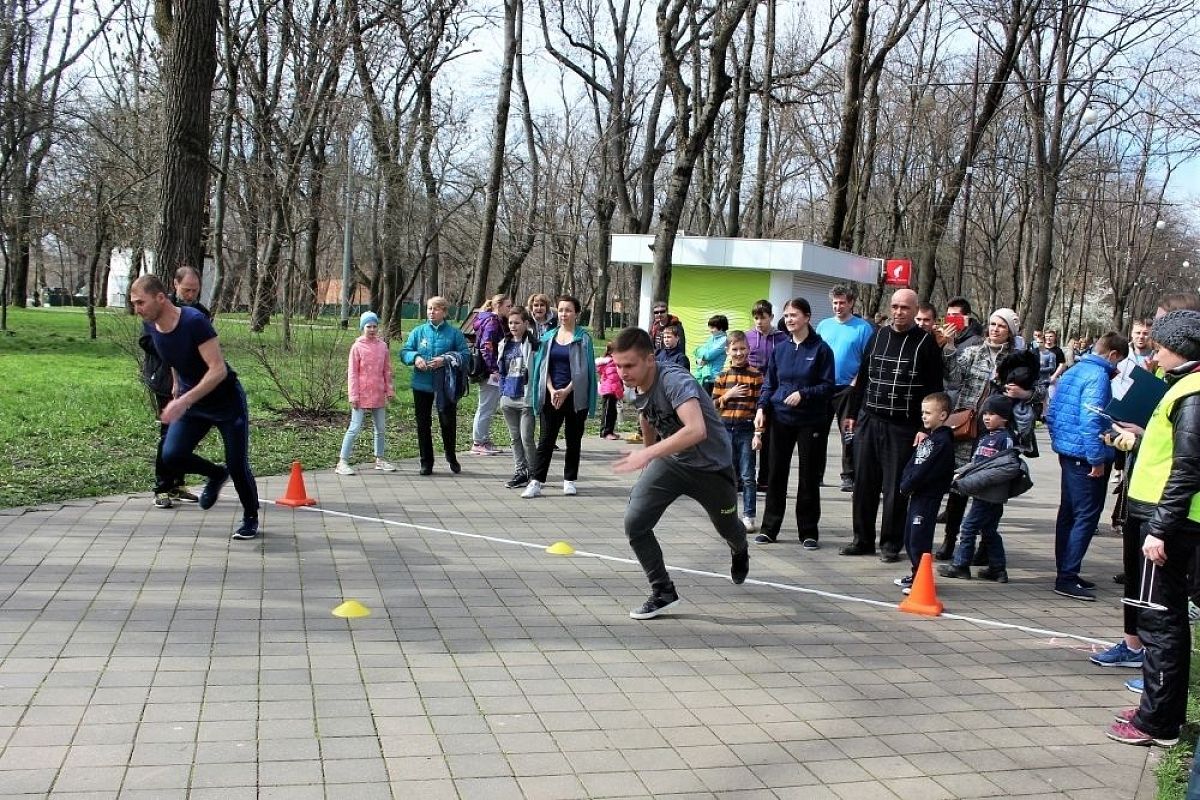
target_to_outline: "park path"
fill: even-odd
[[[678,614],[642,623],[626,617],[647,591],[622,535],[621,516],[633,478],[613,475],[607,465],[626,445],[587,439],[578,498],[561,498],[552,479],[545,497],[528,502],[501,485],[512,470],[508,457],[463,458],[464,474],[418,477],[415,462],[402,462],[400,472],[338,477],[327,469],[305,473],[314,509],[265,508],[260,542],[229,542],[238,512],[231,486],[213,510],[151,508],[148,495],[109,497],[0,512],[0,798],[257,798],[549,800],[553,798],[1077,798],[1152,798],[1154,760],[1145,750],[1112,743],[1101,734],[1113,712],[1135,702],[1121,684],[1133,671],[1102,670],[1085,661],[1095,643],[1119,635],[1119,539],[1097,537],[1085,570],[1099,585],[1099,603],[1071,602],[1050,592],[1058,476],[1053,456],[1032,462],[1037,487],[1010,505],[1003,521],[1012,583],[958,582],[938,586],[949,613],[1024,626],[1006,629],[967,619],[915,617],[895,611],[897,565],[836,555],[851,529],[849,495],[823,489],[822,550],[806,553],[794,539],[752,550],[751,582],[737,588],[727,580],[728,553],[695,503],[680,501],[657,532],[674,574],[684,602]],[[349,597],[371,609],[370,617],[345,621],[329,611]],[[260,480],[264,499],[282,495],[287,476]],[[543,547],[562,539],[586,554],[546,555]]]

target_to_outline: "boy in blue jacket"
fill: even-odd
[[[1001,583],[1008,583],[1004,547],[998,528],[1004,507],[1004,501],[997,502],[980,496],[973,496],[970,507],[962,524],[952,563],[943,565],[938,569],[942,577],[972,579],[970,568],[975,552],[976,536],[980,537],[988,552],[989,566],[980,571],[979,577]],[[972,458],[973,465],[994,457],[1016,445],[1015,437],[1010,429],[1013,412],[1013,401],[1006,395],[994,394],[985,401],[982,411],[983,431],[979,437]],[[1000,496],[1007,499],[1005,491]]]
[[[902,588],[903,593],[908,594],[923,554],[931,552],[939,507],[951,484],[955,462],[955,449],[952,429],[946,425],[952,403],[945,392],[934,392],[922,399],[921,416],[926,435],[914,450],[902,474],[900,486],[901,493],[909,498],[904,538],[904,545],[911,562],[911,573],[896,579],[894,583]]]

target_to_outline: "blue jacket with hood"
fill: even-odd
[[[1055,395],[1046,413],[1047,424],[1050,431],[1052,447],[1055,452],[1066,457],[1085,460],[1093,466],[1111,463],[1115,457],[1115,450],[1102,442],[1100,436],[1109,429],[1109,423],[1098,414],[1088,410],[1087,406],[1104,408],[1111,399],[1111,380],[1118,370],[1102,356],[1090,352],[1060,377]]]

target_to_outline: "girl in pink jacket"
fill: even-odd
[[[379,319],[375,313],[367,311],[360,316],[360,330],[364,332],[353,344],[349,353],[347,378],[349,400],[352,410],[350,425],[345,434],[335,472],[340,475],[355,475],[355,470],[349,463],[354,443],[364,424],[366,415],[369,411],[373,419],[374,439],[375,469],[387,472],[395,471],[396,467],[383,458],[385,451],[386,409],[388,400],[394,396],[393,375],[387,343],[378,337]]]
[[[615,433],[618,411],[618,403],[624,393],[624,386],[622,382],[612,356],[612,340],[607,345],[605,356],[596,359],[596,365],[599,378],[598,390],[603,400],[603,411],[601,419],[600,439],[619,440],[620,436]]]

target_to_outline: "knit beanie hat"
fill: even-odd
[[[1010,341],[1015,344],[1016,338],[1019,334],[1019,322],[1015,311],[1009,308],[999,308],[992,312],[991,317],[998,317],[1002,319],[1010,330]]]
[[[986,399],[982,411],[984,414],[989,412],[1008,420],[1013,420],[1013,405],[1012,401],[1008,396],[1001,394],[993,394]]]
[[[373,311],[364,311],[360,317],[359,328],[361,332],[369,324],[380,325],[380,318]]]
[[[1151,334],[1153,340],[1163,347],[1190,361],[1200,360],[1200,312],[1182,309],[1167,313],[1153,323]]]

